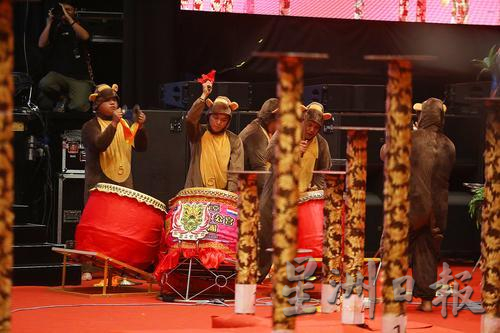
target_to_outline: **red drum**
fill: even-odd
[[[311,191],[302,193],[299,199],[298,212],[298,240],[297,249],[307,249],[312,250],[312,253],[306,253],[301,256],[311,256],[314,258],[321,258],[323,254],[323,235],[324,215],[323,211],[324,207],[324,192],[321,190],[317,191]]]
[[[159,249],[164,221],[166,214],[166,205],[162,202],[140,192],[112,184],[100,183],[91,191],[76,231],[76,249],[81,250],[99,252],[138,268],[145,269],[155,262]]]
[[[176,197],[170,200],[165,232],[162,241],[162,250],[160,254],[160,262],[154,274],[159,278],[164,272],[175,267],[181,254],[185,258],[197,257],[207,269],[216,268],[224,261],[233,261],[235,257],[238,234],[238,212],[237,208],[238,196],[234,193],[227,191],[208,188],[188,188],[180,191]]]

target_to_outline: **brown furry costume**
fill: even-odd
[[[266,150],[270,141],[266,132],[268,123],[276,118],[276,112],[279,106],[279,100],[275,98],[271,98],[264,103],[257,115],[257,119],[254,120],[249,124],[240,132],[239,136],[242,141],[244,149],[244,169],[250,171],[262,171],[267,170],[267,162],[265,158]],[[260,174],[257,178],[258,193],[260,197],[266,176]]]
[[[277,175],[271,166],[271,174],[266,180],[262,192],[260,200],[260,225],[258,233],[259,249],[258,258],[259,278],[259,282],[263,281],[268,273],[272,263],[272,254],[265,249],[272,247],[273,221],[273,188]],[[314,171],[325,170],[330,170],[331,158],[328,142],[319,134],[317,134],[318,144],[318,157],[314,166]],[[304,121],[309,120],[315,121],[322,126],[324,115],[328,115],[331,119],[331,115],[312,109],[310,104],[304,115]],[[273,165],[275,161],[275,147],[278,143],[278,132],[276,132],[271,139],[270,143],[266,150],[265,160]],[[314,175],[311,182],[310,187],[314,187],[319,189],[323,189],[325,184],[323,175]]]
[[[433,300],[436,290],[429,287],[437,281],[437,266],[439,262],[440,247],[447,225],[448,197],[449,178],[455,161],[455,146],[447,136],[442,132],[444,124],[444,115],[446,108],[441,100],[434,98],[430,98],[422,104],[417,103],[414,107],[419,113],[417,129],[412,132],[411,169],[409,195],[410,207],[409,218],[410,222],[409,249],[410,260],[415,286],[413,292],[413,296],[426,300]],[[384,159],[386,146],[381,147],[380,156]],[[382,255],[384,250],[381,245]]]
[[[190,143],[190,150],[191,154],[188,172],[185,184],[185,188],[196,187],[205,187],[200,167],[202,151],[202,145],[201,140],[203,135],[208,130],[208,125],[201,125],[200,121],[206,102],[199,98],[193,104],[187,115],[185,123],[187,129],[187,133]],[[241,140],[237,135],[226,129],[226,133],[229,139],[231,150],[229,162],[227,169],[233,171],[241,171],[244,167],[244,157],[243,146]],[[227,186],[221,189],[233,192],[237,192],[238,186],[238,175],[227,175]],[[222,107],[218,107],[217,100],[209,110],[209,116],[213,113],[223,113],[231,116],[232,110]]]
[[[411,263],[415,285],[413,295],[429,301],[434,297],[435,293],[429,286],[437,281],[437,268],[441,242],[443,239],[447,224],[449,178],[455,161],[455,146],[447,136],[442,132],[444,124],[444,114],[443,103],[440,99],[430,98],[422,104],[422,110],[419,116],[417,130],[412,133],[411,168],[409,200],[410,200],[410,249]]]
[[[86,157],[85,170],[85,183],[84,202],[86,203],[88,198],[89,192],[97,183],[102,182],[114,184],[130,188],[133,188],[133,182],[132,171],[125,181],[118,183],[108,178],[104,173],[101,167],[100,160],[100,154],[106,151],[115,137],[118,128],[109,125],[103,132],[97,118],[98,114],[94,118],[86,122],[82,128],[82,141],[85,148]],[[116,93],[114,84],[113,89],[109,86],[105,89],[99,92],[93,103],[93,107],[96,111],[100,104],[112,98],[120,99]],[[134,147],[135,151],[140,152],[146,151],[147,147],[147,138],[145,128],[141,128],[136,133],[134,141]]]

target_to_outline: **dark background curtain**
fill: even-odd
[[[178,1],[147,0],[143,1],[125,0],[123,67],[123,94],[128,103],[138,103],[148,108],[159,108],[159,84],[167,82],[192,79],[212,69],[218,70],[218,81],[248,81],[253,82],[276,81],[275,64],[274,60],[251,58],[252,52],[260,50],[280,51],[324,52],[330,55],[330,60],[305,63],[305,83],[386,83],[386,64],[363,61],[365,54],[425,54],[437,56],[437,61],[415,64],[414,74],[415,100],[421,100],[430,96],[443,97],[444,85],[451,83],[475,80],[478,70],[472,66],[470,59],[484,57],[493,44],[500,44],[500,27],[364,21],[287,17],[181,11]],[[235,67],[245,61],[241,67]]]
[[[475,80],[478,70],[472,66],[471,59],[484,57],[493,44],[500,44],[500,27],[343,20],[181,11],[178,0],[105,1],[81,0],[78,7],[89,10],[123,11],[123,47],[105,47],[94,43],[91,50],[97,82],[121,83],[121,94],[126,104],[140,103],[144,108],[159,108],[159,84],[168,82],[193,79],[213,68],[218,71],[217,80],[223,81],[275,82],[275,61],[268,59],[251,58],[252,53],[259,50],[278,51],[324,52],[330,55],[330,60],[305,63],[305,84],[324,83],[386,83],[386,64],[364,61],[363,56],[367,54],[425,54],[437,56],[437,61],[415,64],[414,74],[415,100],[421,100],[430,96],[443,97],[445,84]],[[26,72],[23,47],[24,31],[26,35],[26,47],[30,73],[37,82],[44,74],[43,59],[37,45],[38,38],[44,26],[47,10],[56,4],[53,0],[39,1],[17,1],[14,6],[15,54],[16,71]],[[25,21],[27,2],[30,10]]]

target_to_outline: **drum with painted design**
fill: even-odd
[[[99,183],[91,190],[88,201],[83,211],[76,233],[76,249],[87,251],[99,252],[138,268],[145,269],[154,263],[157,258],[166,214],[166,205],[160,201],[140,192],[113,184]]]
[[[155,270],[154,275],[164,292],[176,290],[178,296],[181,289],[184,296],[187,292],[209,291],[213,288],[220,289],[219,283],[222,276],[223,285],[231,291],[234,285],[236,251],[238,234],[238,212],[237,208],[238,196],[234,193],[227,191],[208,188],[188,188],[180,191],[174,198],[169,201],[169,211],[167,215],[158,264]],[[188,267],[184,267],[191,258],[197,259],[193,262],[193,269],[190,260]],[[198,261],[203,267],[196,267]]]
[[[216,268],[224,261],[231,261],[235,259],[238,233],[237,225],[238,219],[238,212],[237,208],[238,196],[234,193],[227,191],[208,188],[188,188],[180,191],[177,196],[169,201],[169,211],[167,215],[163,251],[163,255],[178,256],[180,251],[184,257],[197,256],[206,268]],[[176,261],[163,268],[169,269]]]

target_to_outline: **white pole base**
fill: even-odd
[[[405,315],[397,315],[389,313],[384,313],[382,319],[382,333],[399,333],[406,332],[407,320],[407,316]]]
[[[357,325],[364,324],[364,311],[363,296],[352,294],[347,298],[344,296],[342,304],[341,322],[344,324]]]
[[[255,314],[256,287],[256,284],[235,284],[235,305],[234,309],[236,314]]]
[[[335,288],[329,284],[322,284],[321,295],[321,313],[325,313],[326,314],[340,311],[340,307],[337,305],[339,301],[338,301],[340,297],[340,292],[337,294],[339,294],[337,299],[334,304],[329,303],[328,300],[333,294]]]
[[[481,320],[481,333],[496,333],[500,332],[500,318],[490,314],[483,314]]]

